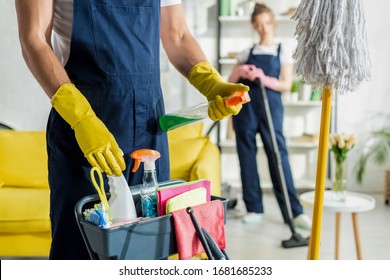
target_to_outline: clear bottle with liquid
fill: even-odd
[[[208,117],[208,108],[211,102],[205,102],[193,106],[175,111],[164,115],[159,118],[159,122],[160,126],[163,131],[168,131],[191,123],[196,122]],[[224,98],[225,104],[228,107],[235,106],[239,104],[244,104],[250,101],[249,93],[244,91],[239,91],[228,97]]]
[[[158,186],[157,175],[156,177],[155,161],[160,157],[160,153],[158,151],[147,149],[142,149],[135,151],[131,154],[131,158],[135,159],[135,164],[132,170],[133,173],[139,168],[141,162],[145,163],[144,164],[143,183],[140,192],[141,201],[142,217],[157,217],[157,195],[156,190]]]
[[[157,215],[157,197],[156,190],[158,186],[156,174],[156,170],[154,169],[147,169],[145,165],[145,168],[143,178],[143,186],[141,190],[141,197],[142,215],[145,217],[156,217]]]

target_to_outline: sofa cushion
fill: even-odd
[[[168,131],[168,139],[170,140],[187,139],[191,139],[203,137],[203,124],[204,123],[200,122],[198,123],[184,126]]]
[[[45,257],[46,260],[49,255],[51,242],[51,231],[47,232],[41,232],[32,234],[30,233],[0,233],[0,256],[9,257],[15,258],[16,257],[25,259],[27,257]]]
[[[45,232],[50,231],[49,208],[49,189],[35,188],[22,188],[20,187],[16,188],[4,186],[5,187],[0,188],[0,232],[5,233],[22,233]],[[73,209],[69,209],[69,211],[73,211]]]
[[[181,179],[189,182],[190,177],[190,173],[192,168],[197,160],[208,140],[208,138],[200,138],[196,139],[172,140],[169,140],[169,146],[170,168],[170,179]]]
[[[44,188],[48,188],[47,154],[46,149],[45,131],[22,131],[0,130],[0,180],[4,180],[6,186]]]
[[[210,180],[211,186],[211,194],[217,196],[221,196],[221,189],[220,166],[220,152],[217,146],[213,144],[208,138],[204,148],[199,156],[199,158],[191,169],[190,176],[189,180],[207,179]]]

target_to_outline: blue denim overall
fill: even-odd
[[[167,139],[166,134],[158,127],[158,117],[164,114],[164,105],[160,82],[159,54],[160,26],[160,0],[74,0],[74,14],[70,56],[65,68],[71,80],[89,101],[98,118],[100,118],[114,136],[123,152],[126,163],[124,174],[130,186],[142,183],[143,168],[134,173],[130,172],[133,164],[129,156],[132,151],[143,148],[155,149],[161,153],[161,158],[156,161],[156,170],[159,181],[169,180],[169,160]],[[88,259],[89,257],[75,218],[74,209],[76,203],[83,197],[96,193],[90,181],[89,172],[91,167],[85,158],[76,141],[74,132],[54,109],[50,114],[47,129],[47,138],[49,177],[51,196],[50,213],[53,239],[49,259]]]
[[[238,156],[239,157],[241,178],[243,190],[243,198],[248,212],[263,213],[264,211],[262,200],[262,191],[258,172],[256,136],[259,132],[261,137],[267,157],[274,192],[285,222],[288,222],[288,214],[285,209],[283,198],[282,186],[278,185],[276,166],[272,166],[272,154],[273,148],[271,135],[268,129],[266,115],[261,105],[261,95],[257,84],[245,79],[239,80],[250,87],[250,95],[251,101],[243,107],[239,114],[233,117],[233,126],[235,131]],[[288,158],[288,153],[285,140],[283,133],[283,120],[284,110],[281,97],[281,93],[267,88],[266,90],[276,137],[289,196],[293,218],[304,212],[297,197]],[[280,46],[279,44],[277,55],[255,55],[252,48],[246,64],[252,64],[262,69],[267,76],[279,78],[281,65],[280,64]]]

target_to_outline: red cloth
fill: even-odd
[[[174,211],[172,213],[177,244],[179,259],[184,260],[205,252],[205,251],[201,243],[196,234],[196,232],[190,216],[185,209]],[[191,207],[200,227],[206,229],[220,249],[226,249],[226,244],[224,226],[224,207],[221,200],[215,200]]]

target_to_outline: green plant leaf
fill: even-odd
[[[355,177],[357,182],[360,184],[362,183],[368,161],[372,160],[375,164],[380,165],[387,163],[390,159],[390,128],[385,127],[385,128],[373,131],[367,137],[367,141],[363,141],[362,149],[361,154],[357,163],[354,169],[356,175]]]

